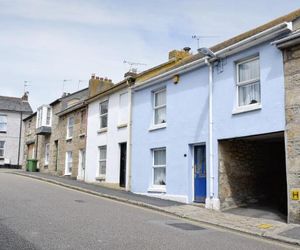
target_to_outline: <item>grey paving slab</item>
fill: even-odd
[[[300,238],[300,227],[296,227],[294,228],[281,233],[280,235],[295,239],[299,240]]]

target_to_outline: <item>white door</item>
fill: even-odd
[[[78,175],[77,179],[82,180],[86,179],[85,178],[85,149],[81,149],[80,151],[79,149],[79,154],[78,171]]]

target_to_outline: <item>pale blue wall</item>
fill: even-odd
[[[170,80],[134,92],[133,97],[132,157],[132,192],[146,193],[152,181],[152,158],[151,149],[159,147],[166,147],[167,153],[167,181],[166,189],[168,195],[186,195],[191,202],[193,198],[192,189],[192,165],[191,144],[206,143],[208,135],[208,68],[204,66],[180,76],[180,82],[176,85]],[[284,100],[283,67],[282,57],[279,50],[267,43],[261,45],[238,54],[227,58],[222,73],[214,69],[213,111],[214,127],[214,153],[215,179],[214,186],[217,194],[218,182],[217,156],[218,152],[217,140],[221,139],[279,131],[284,130]],[[232,114],[236,99],[235,80],[235,61],[259,53],[261,73],[261,91],[262,109],[240,114]],[[152,92],[162,87],[166,85],[167,93],[167,127],[156,131],[148,131],[152,121]]]

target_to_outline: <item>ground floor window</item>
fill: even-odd
[[[5,141],[0,141],[0,158],[3,158],[4,156],[4,151]]]
[[[45,146],[45,165],[48,165],[49,163],[49,159],[50,149],[50,145],[48,142]]]
[[[164,148],[160,148],[158,149],[153,149],[153,185],[158,185],[163,186],[161,185],[166,185],[166,149]]]
[[[66,151],[66,162],[65,175],[70,175],[72,172],[72,166],[73,162],[72,151],[68,151],[67,153]]]
[[[99,175],[100,177],[104,177],[105,179],[106,171],[106,164],[107,150],[107,146],[101,146],[97,149],[99,149]]]

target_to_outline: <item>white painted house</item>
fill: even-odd
[[[128,79],[125,80],[115,85],[100,86],[105,83],[101,80],[93,86],[90,85],[90,96],[87,100],[88,106],[87,129],[86,158],[85,181],[90,182],[99,182],[113,184],[128,188],[129,178],[128,164],[127,155],[129,155],[128,149],[129,129],[129,103],[130,97]],[[93,91],[93,89],[98,89],[98,91]],[[96,80],[92,78],[91,80]]]
[[[33,112],[28,101],[28,96],[26,92],[22,98],[12,97],[0,96],[0,167],[11,167],[18,168],[22,165],[23,159],[23,152],[24,128],[24,124],[23,119],[29,116]]]

